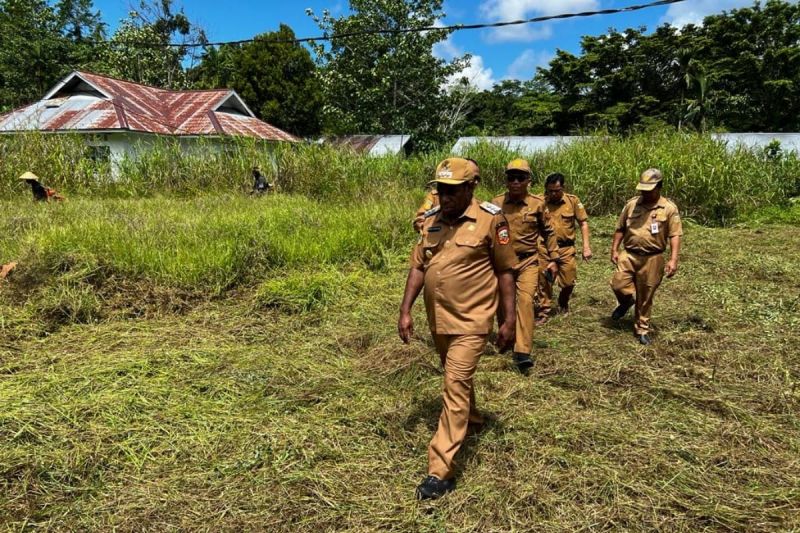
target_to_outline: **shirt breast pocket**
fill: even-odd
[[[422,241],[423,255],[426,262],[431,260],[438,252],[441,239],[441,235],[438,233],[429,233],[424,236]]]
[[[658,233],[662,233],[666,231],[667,223],[667,217],[665,213],[658,213],[652,220],[653,223],[657,225]],[[651,233],[655,234],[656,226],[651,229]]]
[[[537,217],[535,212],[529,212],[527,211],[522,213],[522,221],[523,225],[527,228],[533,227],[537,225],[538,221]]]
[[[462,255],[471,259],[479,257],[487,253],[488,245],[484,239],[474,236],[458,236],[455,240],[460,255]]]
[[[571,212],[569,213],[562,213],[561,215],[561,219],[564,225],[568,227],[572,227],[574,225],[575,219],[575,214]]]
[[[642,216],[642,212],[635,212],[635,211],[629,215],[626,220],[626,227],[629,229],[639,229],[643,227],[647,222],[646,217]]]

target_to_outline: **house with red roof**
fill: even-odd
[[[72,132],[86,135],[88,143],[100,157],[106,157],[113,163],[147,148],[157,136],[176,137],[187,150],[201,139],[212,141],[203,143],[203,147],[224,145],[224,140],[233,137],[251,137],[267,142],[300,142],[298,138],[257,118],[235,91],[226,89],[179,91],[161,89],[81,71],[77,71],[70,74],[48,92],[41,100],[0,117],[0,133],[35,131],[54,133]]]

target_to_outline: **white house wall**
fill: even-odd
[[[87,139],[87,146],[105,146],[109,148],[109,160],[113,179],[118,179],[121,165],[126,158],[134,160],[141,154],[152,149],[155,145],[163,140],[175,140],[168,138],[161,138],[157,135],[128,132],[111,132],[100,134],[92,134]],[[219,153],[224,150],[225,144],[224,140],[195,137],[178,137],[177,139],[184,153],[195,154]]]

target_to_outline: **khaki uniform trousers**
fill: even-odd
[[[577,276],[577,264],[575,248],[570,246],[569,248],[563,248],[559,250],[560,260],[558,267],[558,272],[555,280],[560,288],[571,287],[576,284]],[[553,284],[549,282],[545,276],[546,267],[550,261],[540,255],[539,262],[539,275],[538,282],[539,284],[537,293],[539,316],[547,316],[552,308],[553,288]]]
[[[527,354],[531,354],[534,332],[534,299],[537,293],[539,276],[539,269],[537,257],[533,256],[528,258],[514,268],[516,291],[516,323],[514,352]]]
[[[631,297],[635,297],[635,333],[640,336],[650,333],[650,318],[654,295],[663,278],[665,260],[663,254],[659,254],[648,256],[641,256],[624,251],[620,254],[615,273],[611,281],[611,286],[619,303],[629,301]]]
[[[476,407],[473,379],[480,358],[484,351],[488,335],[440,335],[433,333],[433,339],[444,369],[443,398],[443,408],[439,419],[438,428],[430,443],[428,452],[429,460],[428,473],[440,479],[449,479],[454,476],[455,466],[454,458],[466,437],[468,424],[482,424],[483,420]]]

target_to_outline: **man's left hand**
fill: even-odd
[[[583,255],[583,260],[588,261],[592,260],[593,254],[591,248],[587,246],[586,245],[583,249],[582,257]]]
[[[665,267],[665,273],[668,278],[672,278],[677,273],[678,269],[678,264],[677,260],[670,260]]]

